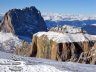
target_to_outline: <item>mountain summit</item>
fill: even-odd
[[[47,31],[47,28],[45,23],[41,15],[40,11],[39,11],[33,6],[29,7],[27,7],[23,9],[13,9],[8,11],[5,15],[2,21],[1,27],[1,31],[2,30],[5,32],[11,32],[21,37],[22,36],[26,37],[31,38],[34,33],[41,31]]]

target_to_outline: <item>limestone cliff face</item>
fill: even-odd
[[[10,13],[6,13],[3,19],[3,22],[2,22],[0,27],[2,31],[3,30],[5,32],[10,32],[15,33],[14,28],[11,22],[12,18],[11,19]]]
[[[39,58],[41,58],[54,59],[55,61],[57,53],[56,54],[57,49],[56,51],[57,47],[57,43],[48,39],[47,36],[40,36],[42,37],[33,36],[32,45],[32,56],[35,57],[35,56]],[[53,51],[53,52],[52,53],[52,51]]]
[[[54,40],[54,37],[53,39],[49,38],[48,37],[46,34],[43,34],[39,36],[38,35],[34,35],[33,37],[32,44],[32,55],[30,56],[34,57],[43,58],[55,60],[62,61],[70,61],[82,63],[94,63],[95,65],[95,61],[92,53],[96,53],[95,52],[91,50],[94,48],[94,49],[96,48],[95,43],[95,41],[93,40],[86,41],[76,42],[65,42],[61,41],[63,42],[58,42]],[[87,58],[88,57],[90,58]]]
[[[34,33],[41,31],[47,31],[47,28],[45,23],[41,15],[40,11],[38,11],[33,5],[32,7],[21,9],[23,10],[19,9],[14,9],[10,10],[4,15],[1,26],[0,25],[0,29],[4,31],[5,32],[11,32],[17,35],[30,37],[31,38]]]

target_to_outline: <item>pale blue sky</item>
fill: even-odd
[[[61,13],[70,14],[75,14],[90,15],[96,15],[96,0],[0,0],[0,13],[4,13],[10,9],[15,8],[22,8],[26,7],[35,6],[42,12],[56,12],[57,14],[57,12]]]

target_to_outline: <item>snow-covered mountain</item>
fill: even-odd
[[[47,72],[45,71],[50,72],[94,72],[96,71],[96,67],[95,65],[81,64],[69,62],[59,62],[51,60],[44,59],[40,59],[31,57],[24,57],[13,54],[10,54],[14,52],[15,48],[15,46],[22,46],[22,40],[21,40],[16,36],[11,33],[6,33],[0,32],[0,72],[12,72],[16,71],[21,72],[19,71],[24,72]],[[89,40],[91,41],[96,40],[94,35],[84,34],[80,33],[76,34],[74,33],[81,32],[81,27],[80,29],[69,26],[63,26],[65,24],[73,25],[77,25],[78,24],[79,26],[79,23],[83,25],[87,25],[86,24],[88,19],[88,23],[91,24],[89,21],[91,21],[92,18],[92,24],[94,20],[95,23],[95,17],[93,18],[82,17],[76,16],[69,16],[69,17],[65,15],[52,14],[52,15],[48,16],[48,18],[45,14],[45,17],[43,16],[47,24],[47,26],[51,28],[51,27],[58,26],[58,28],[61,24],[62,25],[64,29],[67,29],[64,31],[69,33],[63,33],[65,34],[54,32],[39,32],[35,34],[38,37],[44,35],[46,35],[50,41],[51,40],[56,41],[58,43],[63,43],[68,42],[66,43],[72,42],[76,42],[89,41]],[[83,23],[84,20],[86,23]],[[55,44],[53,47],[56,46]],[[57,25],[60,24],[59,26]],[[40,42],[38,45],[39,46]],[[53,17],[51,16],[53,15]],[[43,42],[42,44],[44,44]],[[39,47],[38,49],[40,49]],[[94,25],[95,27],[95,24]],[[39,43],[39,40],[38,41]],[[46,43],[47,45],[47,42]],[[76,45],[77,47],[77,44]],[[9,53],[6,53],[7,52]]]
[[[79,27],[83,27],[83,26],[92,24],[96,23],[96,16],[90,16],[76,15],[67,15],[56,13],[42,13],[42,15],[47,25],[48,29],[52,28],[51,27],[61,26],[66,25],[70,25]]]
[[[17,45],[19,46],[22,45],[22,41],[15,36],[11,33],[6,33],[0,32],[0,72],[13,72],[11,71],[15,72],[13,71],[17,72],[15,71],[20,72],[47,72],[45,71],[50,72],[94,72],[96,71],[96,67],[95,65],[83,64],[68,62],[59,62],[52,60],[42,59],[31,57],[26,57],[15,55],[16,54],[7,53],[5,53],[10,51],[10,53],[13,48],[14,50],[14,46]],[[72,38],[76,38],[77,41],[81,41],[82,39],[85,40],[85,39],[82,34],[77,34],[75,35],[71,34],[73,35],[69,34],[67,35],[66,33],[65,38],[67,39],[63,40],[62,41],[62,37],[63,37],[65,36],[60,33],[48,32],[50,33],[43,32],[42,33],[38,33],[35,35],[42,36],[40,35],[45,34],[51,39],[57,40],[58,42],[63,41],[73,41],[68,39]],[[86,38],[92,39],[93,35],[91,38],[90,35],[85,35],[88,37]],[[72,28],[70,27],[66,26],[69,28]],[[4,49],[4,50],[1,49],[5,48]],[[7,52],[2,52],[5,51]]]
[[[5,13],[5,14],[2,21],[2,25],[0,27],[1,31],[3,28],[3,31],[8,33],[9,32],[14,33],[16,35],[21,36],[19,38],[26,41],[30,42],[31,39],[32,41],[32,35],[37,32],[42,31],[47,31],[47,27],[44,20],[41,15],[40,11],[34,6],[30,6],[32,7],[28,7],[21,9],[12,9]]]

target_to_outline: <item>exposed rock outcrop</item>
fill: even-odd
[[[95,51],[91,51],[94,47],[94,50],[96,46],[94,46],[95,44],[96,38],[94,36],[86,34],[78,33],[80,34],[65,34],[54,32],[38,32],[40,33],[36,33],[33,37],[32,44],[32,54],[31,56],[33,57],[44,58],[56,60],[61,61],[70,61],[84,63],[90,63],[94,62],[95,64],[95,61],[93,61],[94,59],[93,53],[95,53]],[[89,57],[90,56],[89,60],[87,57]],[[82,54],[83,52],[83,56]]]
[[[15,51],[16,55],[26,56],[30,57],[32,53],[32,49],[31,44],[30,44],[26,42],[22,42],[22,46],[16,46],[16,51],[15,49],[16,53]]]
[[[32,35],[37,32],[42,31],[47,31],[47,28],[45,23],[41,15],[40,11],[38,11],[33,5],[32,7],[23,9],[22,10],[20,9],[13,9],[8,11],[5,15],[2,21],[2,23],[0,27],[1,30],[5,32],[11,32],[19,36],[26,36],[32,38]]]

